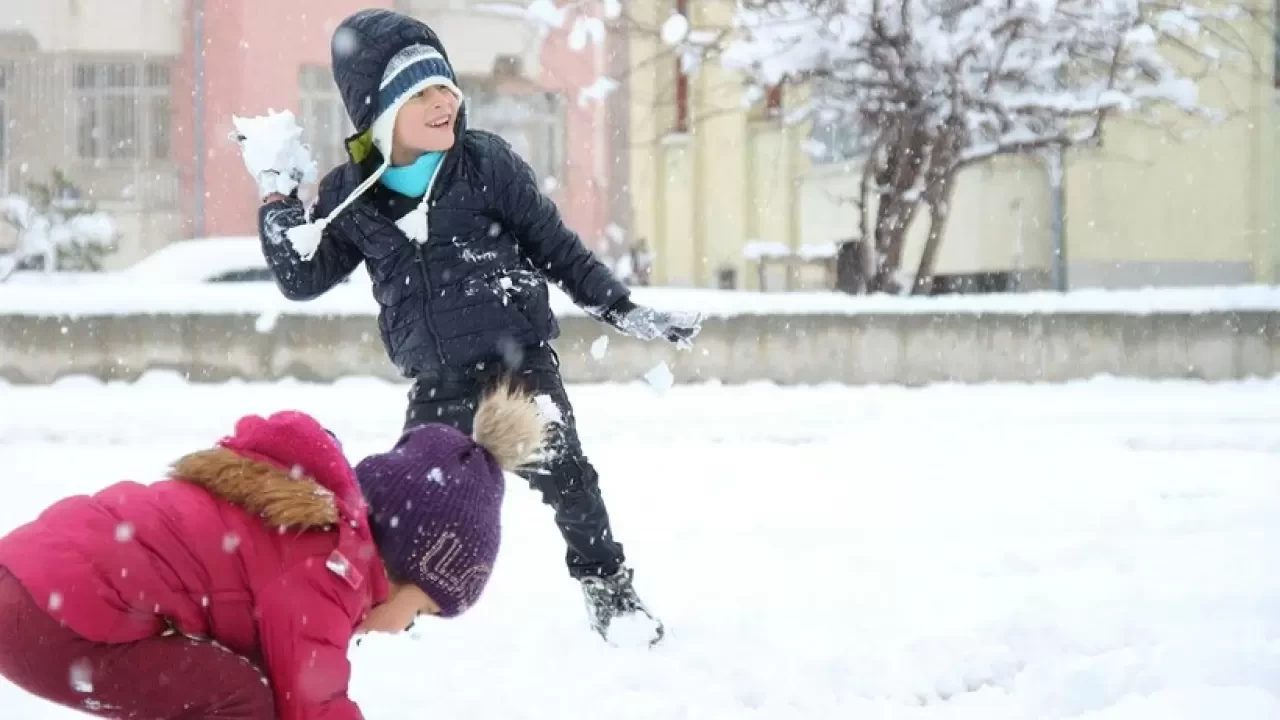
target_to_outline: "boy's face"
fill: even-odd
[[[397,113],[393,136],[393,146],[396,151],[418,153],[448,150],[455,142],[455,127],[460,99],[445,87],[433,86],[422,91],[405,102]]]

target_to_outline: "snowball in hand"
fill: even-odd
[[[317,177],[317,167],[308,147],[301,142],[302,131],[291,111],[277,112],[269,110],[267,115],[245,118],[232,116],[246,167],[264,195],[273,192],[288,195],[302,182],[314,182]]]
[[[674,381],[674,376],[666,362],[661,362],[649,370],[644,377],[647,383],[659,394],[663,394],[672,388]]]

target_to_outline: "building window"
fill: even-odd
[[[870,139],[853,131],[851,123],[842,118],[826,118],[819,110],[815,115],[809,138],[809,153],[815,164],[827,164],[846,163],[864,158],[870,150],[869,143]]]
[[[877,135],[859,130],[858,116],[850,114],[843,100],[846,89],[837,82],[820,80],[810,83],[806,101],[812,108],[809,114],[812,122],[807,145],[807,152],[816,164],[842,164],[865,160],[873,148]]]
[[[145,66],[147,89],[163,88],[165,92],[152,92],[146,101],[147,117],[147,126],[150,130],[149,141],[149,159],[156,161],[170,161],[171,143],[172,107],[170,93],[170,66],[150,63]]]
[[[478,77],[461,79],[468,93],[467,118],[469,126],[495,133],[510,143],[515,151],[531,165],[539,180],[545,182],[561,175],[566,159],[566,132],[565,105],[561,97],[553,93],[537,91],[514,93],[501,93],[494,88],[492,83]]]
[[[675,115],[673,127],[673,132],[684,133],[689,131],[689,83],[688,79],[679,66],[679,62],[677,58],[677,74],[675,84]]]
[[[752,105],[750,112],[751,119],[757,121],[775,120],[781,117],[783,101],[783,84],[778,84],[764,87],[759,100]]]
[[[346,139],[354,133],[354,128],[347,114],[338,89],[327,66],[319,65],[305,65],[300,68],[299,82],[300,88],[300,105],[298,122],[303,129],[303,142],[309,145],[321,176],[347,160]]]
[[[690,118],[689,107],[689,79],[683,68],[683,61],[678,53],[674,60],[676,73],[674,85],[675,101],[675,115],[672,131],[678,133],[685,133],[689,131]],[[676,0],[675,12],[688,18],[689,12],[689,0]]]
[[[72,82],[76,108],[76,148],[79,159],[95,161],[165,161],[169,159],[171,147],[171,102],[170,70],[167,64],[155,62],[111,61],[107,62],[77,62],[74,66]]]
[[[779,116],[781,112],[783,100],[783,85],[779,83],[768,88],[766,92],[764,106],[765,116],[771,118],[775,118]]]

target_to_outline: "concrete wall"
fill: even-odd
[[[1221,312],[1126,315],[1099,313],[1024,314],[992,313],[738,316],[709,318],[694,350],[684,353],[665,343],[641,343],[624,338],[581,315],[562,319],[563,336],[556,342],[567,382],[634,381],[665,360],[679,382],[875,383],[916,385],[934,382],[1063,381],[1103,374],[1132,377],[1221,380],[1280,374],[1280,311]],[[0,377],[14,383],[46,383],[67,375],[87,375],[105,379],[131,379],[150,369],[174,369],[197,381],[268,380],[289,377],[310,381],[330,381],[347,375],[396,377],[384,354],[372,316],[281,315],[268,324],[257,314],[69,316],[0,314]],[[609,338],[607,354],[597,361],[589,348],[603,333]]]

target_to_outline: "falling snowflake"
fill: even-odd
[[[358,35],[353,29],[347,28],[340,28],[334,33],[331,45],[333,54],[337,57],[343,57],[350,56],[358,50],[360,44]]]
[[[560,408],[549,395],[542,394],[535,397],[535,402],[542,417],[549,423],[556,424],[563,424],[563,417]]]
[[[94,691],[94,686],[92,681],[93,671],[92,666],[89,660],[85,658],[80,658],[73,662],[70,667],[70,683],[72,688],[77,692],[86,694]]]
[[[593,342],[590,347],[590,353],[593,358],[598,361],[603,361],[607,352],[609,342],[609,338],[602,334],[598,339]]]

